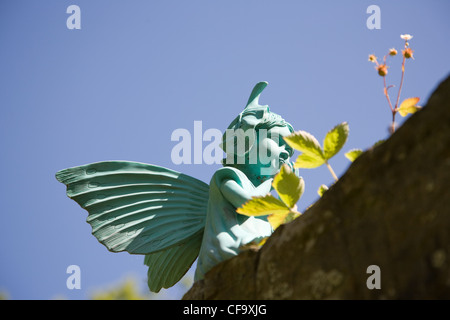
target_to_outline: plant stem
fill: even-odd
[[[402,71],[401,80],[398,93],[397,100],[395,106],[394,111],[397,111],[399,101],[403,83],[405,70],[405,63],[406,59],[404,55],[403,57],[402,66]]]
[[[392,135],[395,131],[395,119],[396,111],[392,111],[392,122],[390,132]]]
[[[332,168],[328,162],[325,162],[328,169],[335,180],[336,181],[338,181],[338,178]]]
[[[406,59],[404,55],[403,56],[402,67],[402,71],[400,84],[396,102],[395,107],[394,106],[393,110],[391,106],[392,114],[392,120],[391,133],[392,135],[395,131],[395,116],[398,110],[398,106],[400,98],[403,82],[404,78],[405,68],[405,63]],[[405,47],[406,49],[406,44]]]
[[[390,108],[392,113],[392,122],[390,130],[391,135],[395,130],[395,116],[397,111],[397,107],[393,108],[390,99],[388,92],[388,90],[391,86],[389,86],[389,88],[386,85],[386,76],[383,76],[384,88],[384,93],[386,97]]]
[[[393,113],[394,111],[394,110],[392,106],[392,104],[390,100],[388,92],[388,88],[386,86],[386,76],[383,77],[384,85],[384,93],[386,97],[390,108]]]

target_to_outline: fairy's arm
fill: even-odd
[[[260,184],[258,187],[252,190],[247,190],[241,187],[236,181],[231,179],[227,179],[222,182],[220,189],[223,195],[234,207],[238,208],[248,201],[253,197],[258,196],[263,196],[270,192],[273,179],[269,179]]]
[[[263,196],[267,194],[271,191],[272,186],[273,178],[268,179],[262,183],[256,188],[252,190],[243,189],[240,184],[234,179],[228,178],[229,179],[224,179],[220,185],[220,190],[225,198],[235,207],[238,208],[251,199],[251,198],[259,196]],[[294,168],[294,163],[289,161],[287,164],[292,171],[294,171],[297,176],[299,176],[299,170],[296,168]]]

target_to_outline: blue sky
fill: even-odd
[[[382,80],[367,59],[371,52],[381,58],[392,46],[400,50],[403,44],[399,34],[409,33],[415,37],[410,41],[416,59],[407,61],[402,98],[419,96],[423,106],[437,84],[449,74],[450,66],[449,19],[450,3],[444,0],[422,1],[210,1],[202,0],[178,1],[72,0],[19,1],[5,0],[0,3],[0,137],[2,178],[0,182],[0,290],[6,290],[12,299],[50,299],[60,295],[72,299],[84,299],[95,289],[118,283],[128,275],[133,275],[145,290],[146,270],[141,256],[108,252],[91,234],[90,226],[85,222],[87,213],[65,195],[65,187],[54,179],[55,172],[65,168],[103,160],[130,160],[160,165],[191,175],[207,183],[219,165],[196,164],[174,165],[170,156],[176,142],[171,141],[172,132],[181,127],[193,132],[194,121],[202,121],[203,129],[215,128],[224,130],[245,105],[252,88],[259,81],[270,82],[259,100],[291,123],[295,129],[308,131],[322,141],[327,131],[340,122],[348,121],[351,134],[343,151],[330,161],[339,177],[350,165],[342,153],[353,148],[368,148],[376,141],[386,138],[391,115],[382,92]],[[318,199],[316,191],[321,184],[331,184],[334,180],[325,167],[301,171],[307,190],[297,206],[303,210]],[[81,10],[81,30],[69,30],[66,26],[67,6],[77,4]],[[73,264],[80,266],[82,289],[68,291],[66,268]],[[368,5],[377,4],[381,10],[381,30],[369,30],[366,25]],[[399,84],[401,55],[392,59],[387,80],[389,84]],[[184,293],[182,286],[165,291],[162,298],[179,298]]]

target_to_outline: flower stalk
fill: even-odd
[[[388,53],[383,57],[383,63],[379,63],[376,56],[372,54],[369,57],[369,61],[375,64],[375,68],[377,72],[383,79],[384,90],[383,92],[387,100],[390,109],[392,114],[392,122],[389,128],[391,134],[395,132],[396,126],[395,119],[396,115],[399,110],[400,106],[399,105],[401,93],[404,81],[405,67],[406,59],[413,59],[413,50],[409,46],[409,41],[414,37],[408,34],[405,34],[400,36],[405,41],[404,48],[402,51],[403,60],[402,61],[402,69],[401,78],[396,100],[395,105],[393,106],[388,92],[389,88],[393,87],[393,85],[387,86],[386,77],[388,73],[388,69],[387,60],[388,56],[393,57],[397,55],[398,51],[394,48],[389,49]]]

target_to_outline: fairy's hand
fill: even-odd
[[[269,178],[254,189],[245,189],[236,181],[232,179],[227,179],[223,181],[220,187],[220,190],[225,199],[237,208],[241,207],[245,203],[250,200],[254,197],[260,197],[268,194],[271,190],[272,186],[273,178]]]

